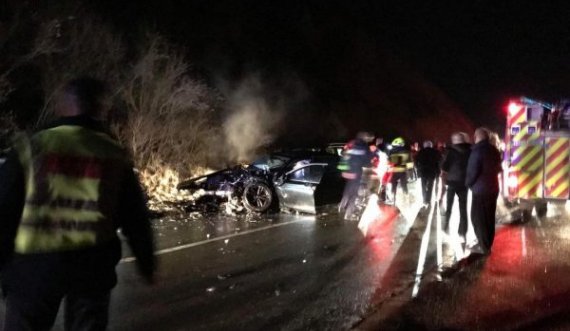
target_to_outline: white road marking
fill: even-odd
[[[155,255],[162,255],[198,246],[210,243],[224,240],[253,233],[268,230],[274,228],[297,223],[304,222],[308,221],[310,219],[314,219],[313,217],[307,218],[306,217],[301,219],[280,223],[275,224],[268,226],[250,230],[244,231],[237,233],[226,235],[210,239],[192,243],[173,247],[160,250],[155,252]],[[134,257],[127,257],[120,260],[120,263],[126,263],[135,261],[137,259]]]
[[[441,213],[438,209],[436,225],[436,247],[437,265],[441,267],[443,260],[443,251],[442,224],[442,220]],[[433,193],[430,203],[433,207],[433,209],[439,208],[439,202],[438,204],[441,188],[441,184],[438,177],[435,187],[435,196]]]
[[[426,260],[429,241],[430,237],[432,222],[433,217],[436,209],[437,209],[437,205],[434,205],[429,214],[425,232],[424,233],[422,239],[419,257],[417,268],[415,275],[415,282],[412,294],[413,299],[417,296]]]
[[[443,260],[443,248],[442,227],[442,218],[439,212],[438,212],[436,218],[437,216],[436,227],[436,244],[437,249],[436,253],[437,257],[437,263],[438,267],[442,266]],[[434,210],[436,208],[435,204],[434,206]]]

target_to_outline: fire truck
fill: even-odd
[[[568,112],[570,108],[570,102],[562,102],[554,104],[534,100],[524,97],[520,97],[509,102],[507,109],[507,120],[505,138],[502,183],[502,193],[508,205],[520,207],[513,209],[519,211],[510,216],[515,220],[529,220],[534,207],[537,217],[546,216],[548,203],[565,202],[570,198],[570,120]]]

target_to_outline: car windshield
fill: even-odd
[[[292,158],[282,155],[277,155],[273,154],[271,155],[266,155],[254,161],[251,165],[260,169],[274,169],[282,167]]]

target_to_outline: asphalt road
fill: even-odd
[[[287,214],[263,216],[238,216],[178,214],[153,221],[159,260],[159,280],[155,286],[144,285],[136,274],[134,263],[126,248],[125,257],[118,267],[119,283],[113,293],[109,330],[346,330],[363,324],[380,307],[384,312],[392,306],[398,307],[421,294],[423,289],[436,282],[439,269],[462,257],[462,247],[451,238],[445,242],[439,230],[441,225],[441,211],[435,203],[428,209],[413,198],[407,200],[397,199],[396,206],[379,205],[371,201],[360,222],[342,221],[335,211],[315,216]],[[419,196],[417,187],[411,185],[412,195]],[[55,330],[63,329],[59,315]],[[457,218],[453,217],[450,229],[457,227]],[[466,241],[473,240],[472,228]],[[4,308],[0,303],[0,315]]]
[[[156,228],[160,247],[160,281],[155,287],[146,287],[137,280],[133,263],[128,259],[118,267],[120,282],[113,296],[110,329],[117,330],[303,330],[309,329],[326,330],[350,329],[368,311],[379,286],[414,219],[406,219],[393,207],[388,207],[387,218],[384,227],[385,235],[374,239],[366,238],[357,226],[359,222],[344,222],[334,212],[315,216],[291,215],[274,215],[267,218],[227,217],[197,218],[189,222],[187,218],[158,221]]]

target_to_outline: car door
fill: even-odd
[[[345,184],[345,180],[342,176],[341,172],[337,169],[336,163],[329,163],[325,170],[323,175],[314,193],[316,211],[319,212],[319,208],[340,203],[343,193]]]
[[[285,176],[284,182],[276,188],[276,190],[279,196],[281,206],[307,213],[316,213],[314,193],[325,171],[326,163],[311,163],[289,171]]]

